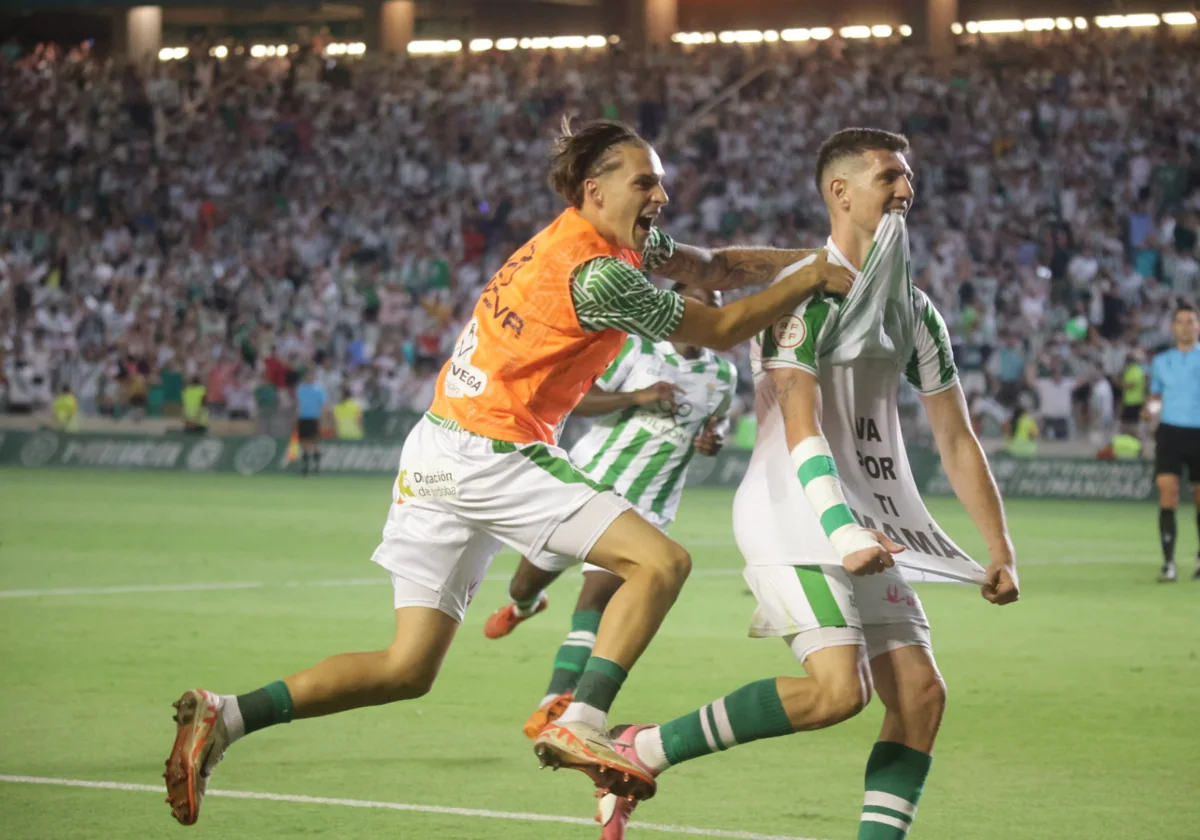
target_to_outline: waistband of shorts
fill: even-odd
[[[440,416],[428,410],[424,416],[428,420],[435,425],[447,431],[462,433],[490,444],[492,451],[497,454],[501,454],[515,452],[532,443],[517,443],[490,438],[466,429],[455,421]]]

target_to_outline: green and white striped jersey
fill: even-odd
[[[598,418],[594,425],[570,451],[571,461],[593,480],[610,487],[642,511],[652,514],[656,520],[672,520],[677,510],[687,470],[694,453],[693,441],[710,417],[725,418],[736,387],[736,373],[731,363],[705,349],[697,359],[686,359],[668,342],[655,343],[631,335],[618,355],[595,385],[610,392],[633,392],[663,381],[678,385],[681,390],[674,412],[652,405],[630,407]]]

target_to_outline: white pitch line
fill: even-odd
[[[262,589],[278,587],[295,588],[338,588],[388,585],[390,581],[385,576],[364,578],[330,579],[276,583],[263,581],[207,582],[175,584],[124,585],[88,588],[81,587],[61,588],[0,590],[0,599],[76,596],[99,596],[108,595]],[[1024,560],[1018,562],[1018,568],[1068,565],[1141,564],[1140,560],[1114,555],[1072,556],[1049,560]],[[718,577],[741,576],[742,568],[702,568],[691,571],[692,577]],[[488,582],[509,581],[509,574],[489,574],[483,579]]]
[[[209,790],[206,796],[300,804],[380,809],[486,819],[496,819],[527,822],[545,822],[592,827],[597,826],[593,819],[524,812],[512,812],[366,800],[238,791]],[[811,838],[790,835],[772,835],[741,831],[733,831],[686,826],[635,822],[630,826],[641,830],[734,840],[815,840]],[[0,782],[153,793],[162,794],[164,789],[160,786],[104,781],[94,781],[14,775],[0,775]]]

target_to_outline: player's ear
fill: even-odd
[[[849,205],[848,182],[846,178],[840,177],[836,177],[830,182],[829,193],[831,204],[844,209],[848,209]]]
[[[598,206],[603,207],[603,192],[597,179],[591,178],[584,181],[583,187],[585,196],[591,199]]]

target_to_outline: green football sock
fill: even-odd
[[[932,756],[898,743],[882,741],[875,744],[867,764],[865,778],[866,791],[858,836],[858,840],[904,840],[911,826],[921,794],[931,766]]]
[[[238,695],[236,699],[244,724],[246,734],[277,724],[289,723],[292,719],[293,707],[291,695],[285,683],[281,681],[276,681],[264,687],[246,694]]]
[[[618,664],[610,660],[590,655],[579,681],[575,696],[575,703],[583,704],[604,713],[608,712],[616,695],[627,676],[626,670]]]
[[[560,647],[555,657],[553,674],[546,692],[546,696],[556,696],[569,691],[574,691],[580,680],[593,648],[602,613],[598,611],[576,611],[571,617],[571,631]]]
[[[794,731],[779,696],[776,680],[772,678],[758,681],[742,687],[722,699],[661,726],[660,731],[665,756],[668,763],[672,765],[756,740],[787,735]]]

